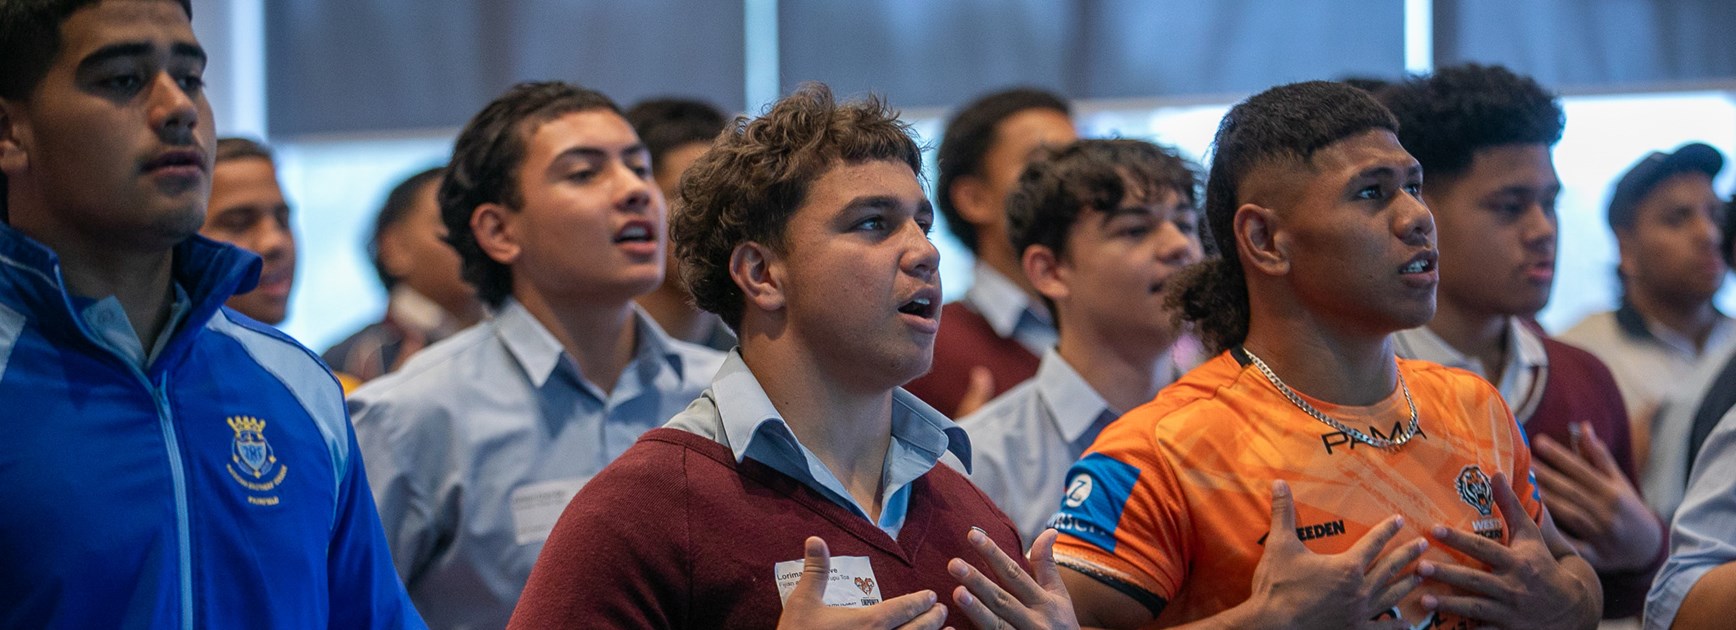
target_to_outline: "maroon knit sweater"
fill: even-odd
[[[965,540],[970,526],[982,527],[999,547],[1023,563],[1017,530],[986,496],[948,466],[938,465],[913,483],[907,518],[896,541],[866,520],[797,481],[749,458],[738,465],[727,447],[705,437],[671,428],[651,431],[582,488],[549,536],[508,627],[517,628],[773,628],[782,610],[773,568],[777,562],[802,559],[804,540],[812,534],[824,538],[833,556],[868,556],[884,599],[929,588],[949,607],[949,625],[970,628],[969,619],[952,605],[950,593],[957,584],[944,567],[955,556],[987,569]]]
[[[941,325],[935,339],[931,372],[905,385],[905,389],[949,417],[959,418],[958,407],[968,386],[971,368],[980,365],[989,367],[994,379],[994,397],[1035,376],[1041,360],[1016,340],[998,336],[987,320],[960,302],[945,304],[942,310]]]

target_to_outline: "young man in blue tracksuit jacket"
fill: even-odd
[[[314,355],[280,333],[221,306],[231,294],[252,289],[261,268],[257,256],[195,236],[209,193],[214,141],[210,109],[201,89],[205,57],[191,31],[189,3],[159,0],[0,1],[0,477],[0,627],[421,628],[392,567],[337,383]]]

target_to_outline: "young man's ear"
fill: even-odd
[[[470,221],[470,228],[474,238],[482,252],[498,263],[509,265],[515,263],[522,251],[520,240],[521,236],[517,227],[516,213],[499,203],[485,203],[478,206],[473,210]]]
[[[29,143],[29,132],[22,120],[22,113],[17,102],[7,99],[0,99],[0,173],[14,175],[23,172],[28,165],[28,155],[26,148]]]
[[[996,213],[1005,211],[993,200],[993,194],[985,178],[975,175],[963,175],[953,181],[948,192],[955,208],[964,219],[973,225],[981,225],[994,222]]]
[[[1052,248],[1044,245],[1034,244],[1026,247],[1021,260],[1023,271],[1027,279],[1038,293],[1052,301],[1062,300],[1070,296],[1071,270],[1066,268]]]
[[[389,277],[402,278],[415,263],[409,256],[403,241],[406,236],[404,230],[405,224],[401,222],[396,225],[391,226],[378,235],[378,240],[376,253],[381,267]]]
[[[1632,227],[1614,228],[1613,230],[1617,243],[1617,271],[1623,278],[1633,278],[1637,261],[1638,244]]]
[[[1271,209],[1257,204],[1247,203],[1238,207],[1233,218],[1233,228],[1238,249],[1246,253],[1247,259],[1243,264],[1253,268],[1248,270],[1274,276],[1286,275],[1290,269],[1289,248],[1284,234],[1279,230],[1277,213]],[[1236,256],[1238,252],[1223,252],[1224,256]]]
[[[783,292],[785,276],[777,254],[761,243],[749,241],[738,244],[731,253],[728,269],[732,279],[742,292],[747,306],[764,311],[774,312],[782,310],[787,300]]]

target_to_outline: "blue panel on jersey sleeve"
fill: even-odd
[[[1114,535],[1127,501],[1140,475],[1140,469],[1099,453],[1092,453],[1073,464],[1067,472],[1065,490],[1059,511],[1052,519],[1051,526],[1059,531],[1073,536],[1111,553],[1115,551],[1116,543]]]

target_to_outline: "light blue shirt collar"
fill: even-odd
[[[826,466],[796,438],[738,352],[730,351],[706,395],[716,407],[722,432],[715,438],[729,448],[738,463],[749,457],[797,480],[866,519],[868,514]],[[901,527],[908,505],[910,484],[931,469],[949,451],[968,469],[971,461],[970,441],[965,431],[926,404],[899,388],[893,391],[891,427],[892,442],[882,472],[883,502],[878,526],[894,538]]]
[[[997,335],[1003,338],[1012,338],[1024,319],[1026,327],[1034,324],[1052,328],[1046,307],[1036,302],[1014,282],[988,265],[979,261],[975,266],[973,283],[963,299],[988,322]]]
[[[565,362],[581,383],[594,389],[551,332],[519,303],[509,298],[502,305],[494,318],[497,332],[504,346],[519,364],[535,387],[540,389]],[[659,327],[635,303],[632,307],[632,322],[637,332],[635,356],[628,368],[644,370],[647,380],[654,376],[660,364],[674,370],[677,378],[686,378],[681,372],[684,366],[679,353],[674,350],[666,333]],[[608,399],[602,392],[592,392],[600,398]]]
[[[1105,417],[1119,417],[1121,412],[1110,409],[1106,401],[1059,354],[1052,348],[1044,354],[1034,379],[1040,398],[1050,413],[1061,436],[1069,442],[1076,442]]]
[[[80,316],[98,339],[111,350],[142,369],[148,367],[162,351],[175,330],[191,308],[191,298],[178,282],[172,282],[173,296],[169,316],[149,353],[145,350],[124,309],[115,296],[111,295],[82,306]]]

